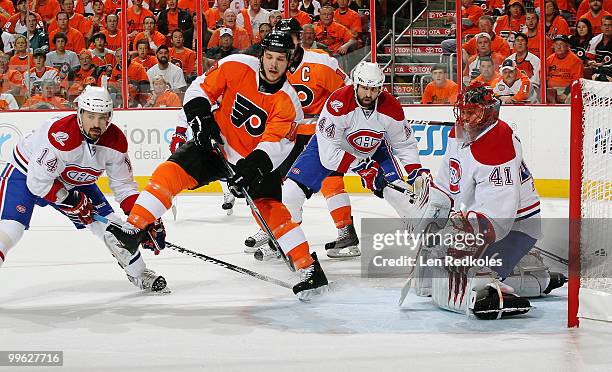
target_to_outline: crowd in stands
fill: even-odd
[[[466,85],[473,81],[479,81],[489,85],[504,103],[532,103],[541,102],[542,68],[544,72],[547,103],[569,103],[571,83],[576,79],[583,78],[612,82],[612,0],[487,0],[481,1],[461,0],[462,11],[460,24],[463,40],[460,51],[463,67],[461,82]],[[456,98],[446,72],[445,66],[440,65],[431,70],[433,81],[425,88],[422,103],[453,103]],[[456,39],[449,39],[442,42],[443,53],[457,53]],[[541,17],[545,23],[545,35],[541,36],[539,24]],[[541,51],[542,40],[544,47]]]
[[[122,104],[122,69],[127,68],[127,86],[129,107],[179,107],[186,87],[197,77],[197,64],[198,36],[196,0],[128,0],[125,23],[121,22],[121,0],[0,0],[0,110],[29,109],[70,109],[75,107],[75,99],[87,85],[107,85],[119,108]],[[258,56],[261,50],[260,41],[283,16],[282,10],[284,5],[282,0],[201,0],[203,26],[201,35],[203,66],[204,70],[221,58],[234,53],[246,53]],[[288,13],[296,19],[304,29],[303,46],[309,49],[318,49],[339,57],[364,45],[363,24],[370,20],[356,11],[368,7],[369,2],[362,0],[289,0]],[[127,49],[127,62],[123,64],[123,48]],[[127,46],[122,43],[127,34]]]

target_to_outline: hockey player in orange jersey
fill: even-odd
[[[296,143],[289,156],[279,168],[281,175],[285,176],[310,139],[315,133],[316,121],[328,97],[337,89],[350,83],[350,79],[340,67],[336,59],[325,53],[320,53],[303,49],[300,45],[300,35],[302,28],[296,19],[281,19],[274,28],[291,34],[296,47],[288,72],[288,80],[296,90],[305,115],[305,120],[298,126]],[[335,172],[323,181],[321,191],[325,198],[332,218],[338,230],[338,237],[350,236],[351,245],[357,245],[359,241],[352,222],[350,199],[344,188],[343,174]],[[268,239],[264,231],[260,230],[245,240],[245,253],[254,252],[257,260],[267,260],[275,257],[280,259],[280,254],[267,244]],[[335,241],[325,245],[335,245]]]
[[[267,35],[262,42],[263,51],[259,59],[245,55],[232,55],[221,60],[204,75],[197,78],[191,85],[185,95],[182,113],[192,129],[194,138],[183,145],[166,161],[155,169],[148,184],[139,196],[128,218],[128,222],[121,228],[109,227],[106,238],[107,243],[122,246],[137,245],[145,229],[171,207],[172,198],[185,189],[193,189],[223,178],[228,178],[229,185],[235,190],[246,188],[278,241],[281,248],[294,267],[301,272],[301,280],[292,290],[302,301],[325,290],[328,283],[315,254],[310,255],[308,243],[300,226],[291,220],[291,215],[282,203],[281,178],[278,168],[290,152],[295,134],[295,123],[303,119],[303,112],[296,92],[287,81],[286,74],[294,47],[291,37],[285,33],[274,31]],[[223,155],[233,167],[235,174],[231,179],[214,145],[215,141],[222,146]],[[211,106],[219,101],[218,108],[213,114]]]

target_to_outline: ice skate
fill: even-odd
[[[229,193],[224,193],[223,196],[224,200],[222,205],[222,209],[227,211],[228,216],[233,214],[233,208],[235,201],[235,196],[231,193],[227,192]]]
[[[302,301],[309,301],[312,297],[326,292],[328,288],[328,281],[321,267],[316,254],[314,251],[311,255],[314,261],[310,266],[300,270],[301,278],[300,282],[293,287],[294,294]]]
[[[268,243],[269,239],[268,235],[264,231],[260,229],[254,234],[246,239],[244,243],[246,247],[245,246],[244,253],[255,253],[258,249],[260,247]]]
[[[170,289],[167,287],[167,283],[164,277],[155,273],[156,272],[150,269],[145,269],[138,277],[134,277],[127,275],[129,280],[137,287],[147,292],[151,292],[161,294],[166,294],[170,293]]]
[[[256,249],[254,253],[254,258],[259,261],[269,261],[275,259],[281,259],[281,253],[267,241],[268,244],[265,244]]]
[[[325,245],[327,256],[331,258],[346,258],[357,257],[361,255],[358,245],[359,245],[359,239],[357,235],[353,224],[350,224],[338,230],[338,237],[335,241],[327,243]]]

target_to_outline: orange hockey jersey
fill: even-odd
[[[213,107],[220,99],[219,108],[213,113],[225,142],[224,149],[227,159],[234,164],[240,159],[250,154],[254,149],[264,150],[270,158],[275,169],[285,160],[292,148],[296,123],[303,120],[303,112],[295,89],[286,81],[276,93],[264,93],[258,90],[260,79],[260,60],[251,56],[236,54],[222,59],[205,74],[197,78],[185,92],[184,103],[196,97],[206,97]],[[180,115],[185,120],[185,115],[182,109]]]
[[[310,117],[319,115],[328,97],[336,90],[343,86],[351,83],[350,79],[339,66],[338,61],[324,52],[319,53],[311,50],[305,50],[300,63],[296,66],[292,66],[288,75],[288,79],[291,84],[296,90],[305,115]],[[316,123],[303,123],[298,126],[298,134],[313,135],[316,129]]]

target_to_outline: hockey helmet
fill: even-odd
[[[82,126],[82,115],[84,111],[99,113],[109,113],[108,122],[111,120],[113,112],[113,101],[107,89],[102,87],[90,86],[88,84],[76,100],[78,105],[77,116],[77,120],[82,133],[87,137],[87,135]]]
[[[273,30],[264,37],[261,43],[262,51],[267,51],[265,50],[282,53],[287,53],[287,59],[290,60],[295,47],[292,37],[288,33],[278,30]]]
[[[385,80],[385,76],[381,68],[375,63],[368,62],[362,61],[354,68],[352,76],[353,83],[356,89],[357,85],[368,87],[377,87],[379,88],[383,86]]]
[[[477,82],[468,86],[460,93],[454,106],[454,115],[456,119],[456,129],[458,138],[462,137],[467,142],[473,142],[477,137],[481,133],[487,128],[495,123],[498,119],[501,102],[495,95],[491,87],[483,83]]]
[[[302,28],[298,21],[296,19],[292,18],[287,18],[289,19],[282,19],[278,21],[275,27],[275,29],[283,32],[292,33],[298,33],[302,32]]]

